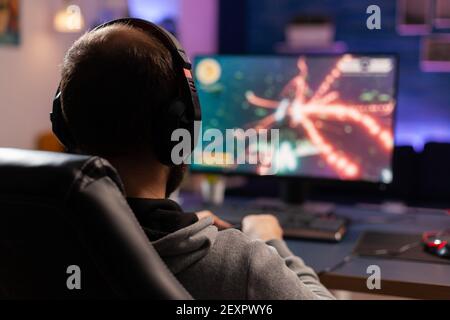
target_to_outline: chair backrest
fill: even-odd
[[[36,151],[0,148],[0,298],[107,298],[111,297],[130,298],[189,299],[189,295],[170,272],[150,243],[124,198],[122,184],[115,170],[106,160],[95,157]],[[79,278],[82,289],[73,288]]]

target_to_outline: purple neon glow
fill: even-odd
[[[450,18],[437,18],[434,20],[434,24],[436,28],[444,29],[449,28],[450,28]]]
[[[431,26],[427,25],[411,25],[405,24],[403,25],[398,25],[397,28],[399,34],[404,35],[425,35],[430,34],[431,30]]]
[[[429,142],[450,142],[450,133],[448,130],[448,123],[436,123],[430,128],[429,124],[417,125],[417,123],[411,125],[399,123],[397,127],[395,138],[395,145],[412,145],[415,150],[419,152],[423,150],[424,145]]]
[[[179,16],[180,6],[180,0],[128,0],[129,6],[130,15],[133,17],[140,18],[156,23],[160,23],[163,19],[168,18],[176,18]]]
[[[421,61],[421,68],[423,71],[430,72],[450,72],[450,61],[437,61],[423,60],[425,61]]]

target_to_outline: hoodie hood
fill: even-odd
[[[189,226],[172,233],[156,241],[152,242],[153,245],[163,259],[170,270],[175,274],[176,274],[184,270],[207,255],[214,244],[219,230],[213,224],[213,219],[209,217],[197,222]]]

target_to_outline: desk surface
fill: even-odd
[[[409,233],[421,233],[426,231],[450,228],[450,216],[441,211],[414,210],[414,212],[398,214],[382,212],[380,208],[367,206],[348,206],[336,205],[335,210],[336,214],[349,218],[352,222],[346,235],[340,243],[327,243],[297,240],[287,240],[288,245],[295,254],[303,258],[306,263],[319,273],[322,273],[321,280],[329,289],[334,289],[426,299],[450,299],[450,264],[425,263],[412,261],[366,257],[352,256],[352,260],[329,272],[324,272],[325,270],[336,266],[352,253],[360,235],[365,231],[375,231]],[[366,272],[368,265],[378,265],[381,270],[381,290],[367,290],[366,281],[368,276]],[[187,210],[193,208],[199,208],[199,200],[195,197],[189,196],[184,198],[184,203],[183,207]],[[227,213],[215,212],[226,220]],[[245,206],[245,200],[232,199],[233,202],[240,201]]]

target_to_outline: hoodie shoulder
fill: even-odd
[[[251,252],[252,241],[240,231],[235,229],[228,229],[223,231],[217,231],[214,242],[209,248],[208,253],[196,262],[177,275],[178,278],[188,291],[197,299],[246,299],[247,295],[248,272]]]

